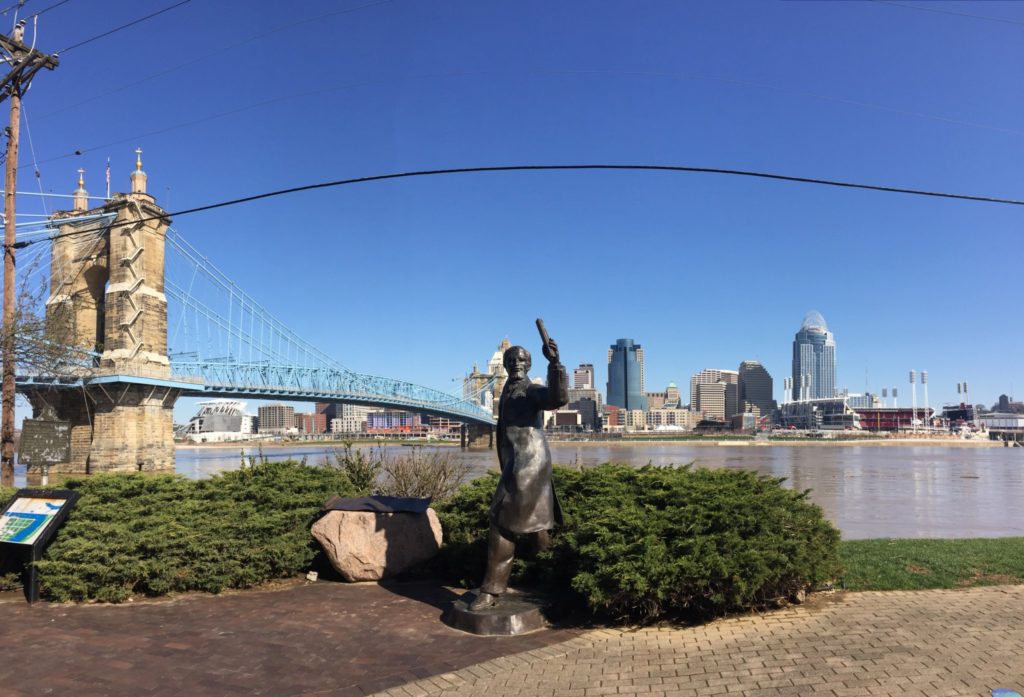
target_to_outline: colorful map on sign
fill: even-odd
[[[0,516],[0,542],[16,543],[30,545],[34,543],[65,504],[66,499],[32,498],[16,498],[9,509]]]

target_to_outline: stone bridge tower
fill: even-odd
[[[164,288],[165,233],[170,220],[146,189],[147,176],[143,170],[139,149],[129,193],[116,193],[100,207],[90,208],[81,171],[72,210],[53,215],[61,234],[52,242],[50,293],[47,303],[47,320],[88,355],[77,376],[65,376],[49,385],[24,389],[37,415],[47,405],[55,407],[59,418],[72,422],[72,462],[52,470],[73,472],[174,470],[173,405],[186,384],[171,379],[167,350],[167,304]]]

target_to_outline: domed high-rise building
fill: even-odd
[[[804,317],[800,330],[796,333],[793,345],[792,375],[793,379],[792,400],[830,398],[835,395],[836,376],[835,371],[835,343],[833,334],[829,330],[823,317],[817,310],[812,310]]]

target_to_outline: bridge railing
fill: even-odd
[[[322,366],[313,368],[262,363],[244,363],[224,361],[175,361],[171,364],[176,378],[199,378],[209,391],[213,388],[223,388],[227,391],[262,392],[286,397],[290,395],[305,395],[327,399],[333,397],[341,401],[356,401],[369,404],[377,403],[397,407],[467,416],[476,421],[493,421],[491,412],[476,399],[457,396],[434,389],[398,380],[353,372],[349,370]]]

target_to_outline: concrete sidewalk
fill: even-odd
[[[819,596],[811,604],[771,613],[718,621],[701,627],[594,631],[554,646],[488,661],[459,671],[424,679],[380,694],[389,697],[422,697],[428,695],[589,697],[599,695],[644,694],[684,697],[739,694],[754,696],[809,695],[884,695],[915,696],[972,695],[990,697],[992,688],[1010,688],[1024,694],[1024,585],[953,591],[836,594],[831,602]]]

